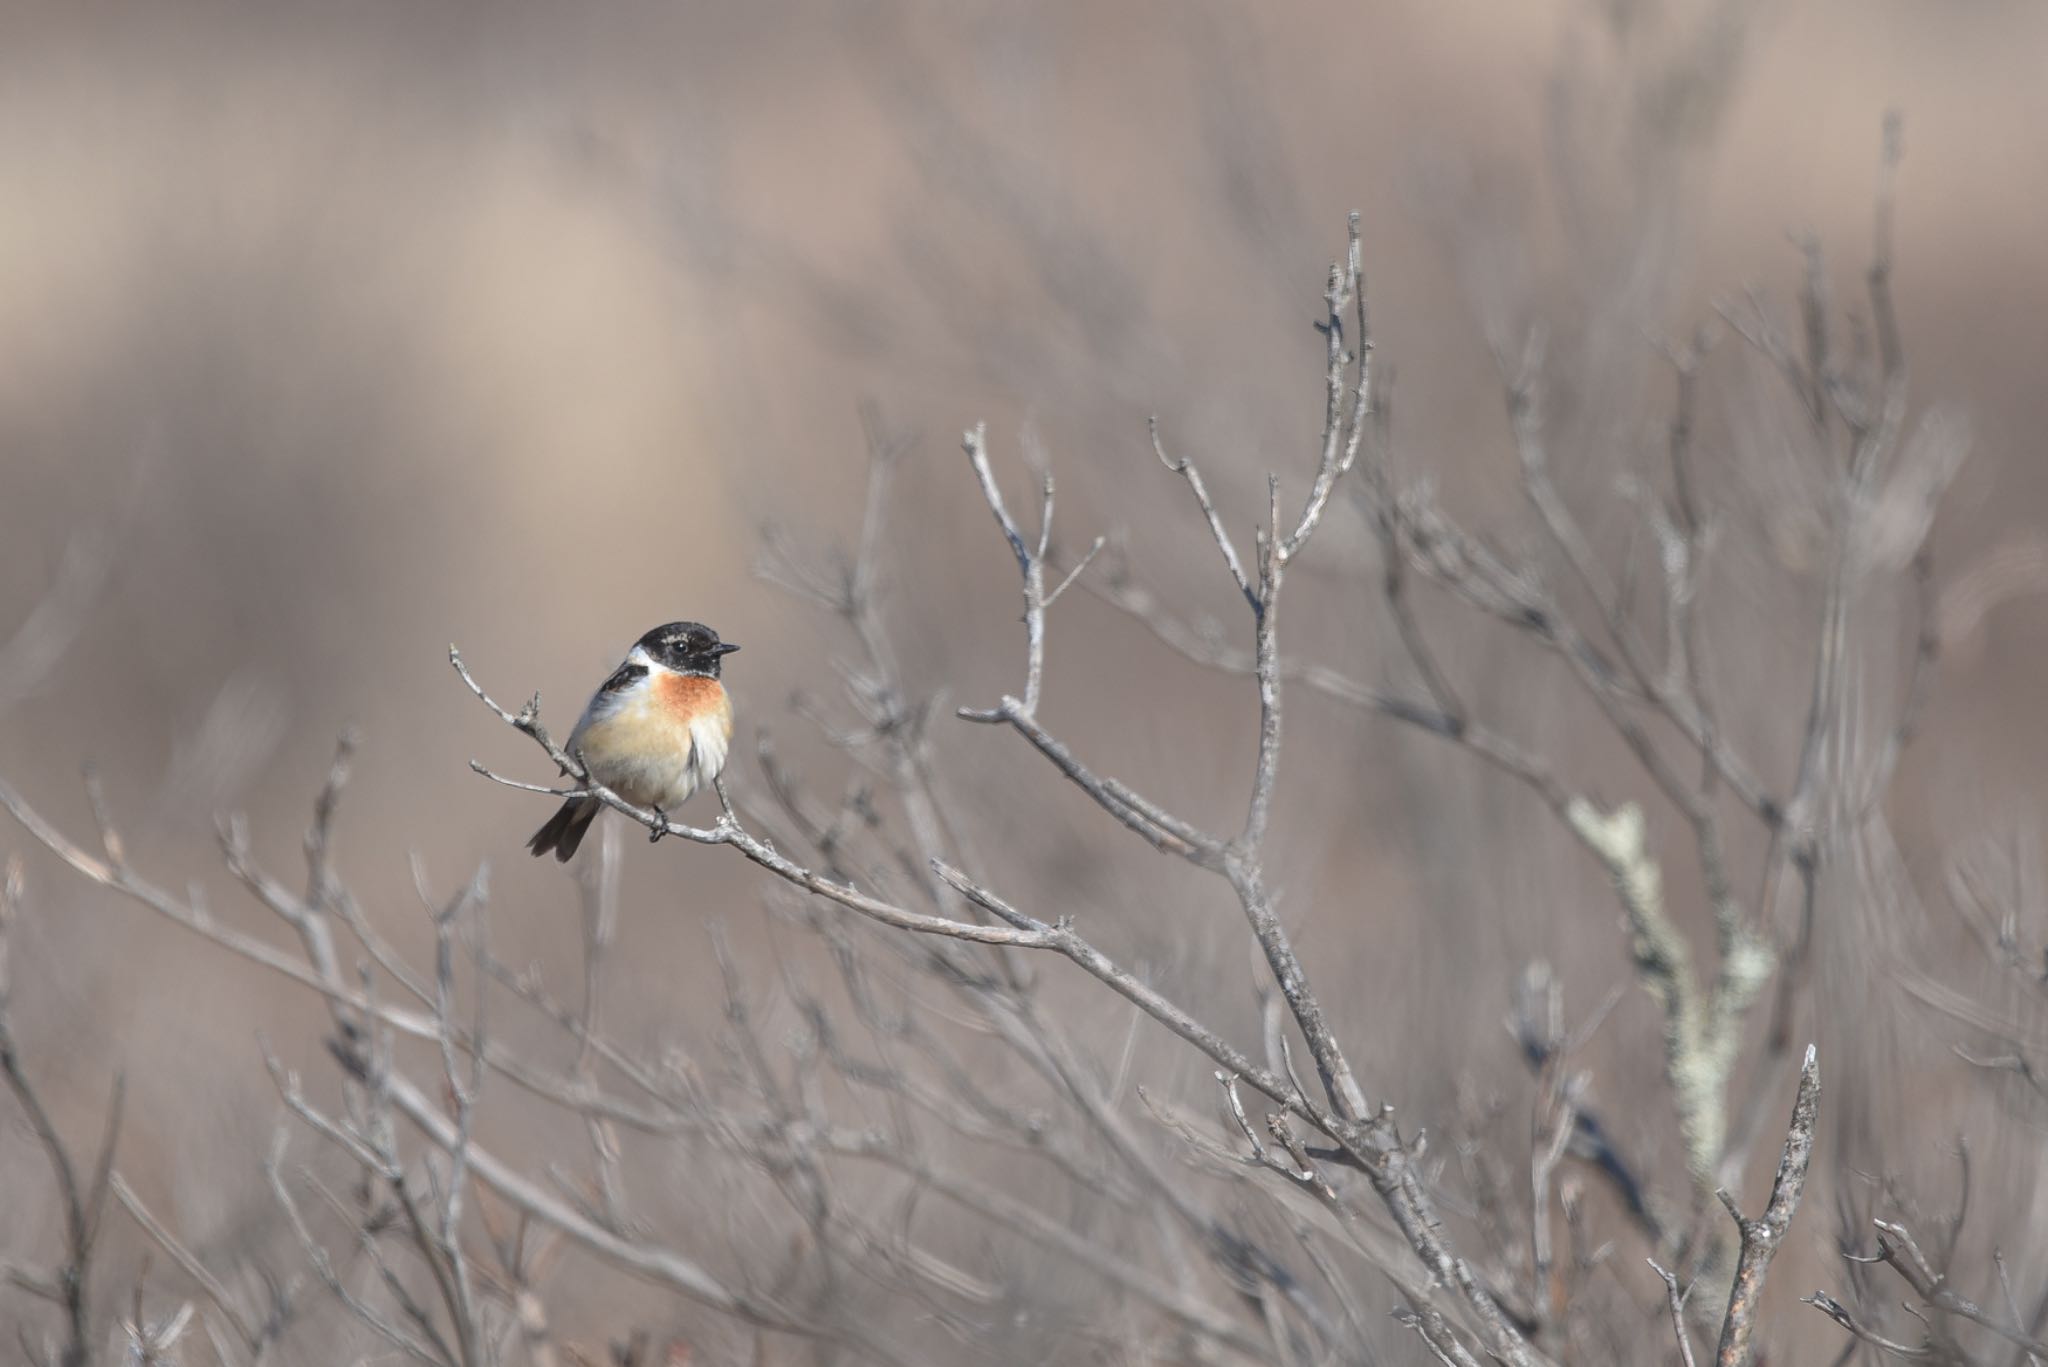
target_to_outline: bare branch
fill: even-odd
[[[1684,1367],[1695,1367],[1695,1358],[1684,1316],[1684,1304],[1686,1296],[1681,1294],[1676,1276],[1652,1259],[1648,1259],[1649,1264],[1665,1284],[1673,1329],[1680,1351]]]
[[[1812,1148],[1820,1086],[1816,1050],[1810,1044],[1806,1051],[1786,1141],[1764,1214],[1755,1221],[1745,1218],[1726,1191],[1717,1193],[1736,1223],[1741,1236],[1740,1254],[1716,1356],[1717,1367],[1743,1367],[1751,1360],[1756,1311],[1770,1264],[1784,1238],[1803,1191]]]
[[[977,721],[1007,722],[1106,811],[1163,852],[1172,853],[1210,868],[1221,859],[1223,844],[1112,778],[1095,774],[1030,714],[1019,700],[1006,696],[998,707],[987,712],[961,711],[964,718]]]
[[[1803,1303],[1813,1305],[1855,1337],[1890,1355],[1909,1360],[1925,1359],[1934,1356],[1933,1350],[1924,1344],[1918,1347],[1902,1344],[1885,1338],[1859,1323],[1847,1308],[1826,1293],[1817,1291],[1811,1295],[1801,1298]]]
[[[1944,1270],[1935,1267],[1904,1223],[1874,1220],[1879,1235],[1877,1259],[1894,1268],[1924,1303],[1943,1314],[1960,1316],[1986,1328],[2027,1355],[2048,1355],[2048,1344],[2033,1338],[2022,1328],[2011,1326],[1954,1290]],[[1937,1351],[1953,1347],[1945,1331],[1937,1327],[1929,1339]]]
[[[1200,508],[1236,585],[1254,611],[1258,610],[1258,597],[1245,572],[1237,551],[1214,506],[1198,471],[1188,459],[1176,461],[1169,458],[1163,448],[1157,415],[1148,420],[1154,454],[1168,470],[1184,477]]]
[[[89,1286],[92,1256],[108,1186],[123,1106],[124,1085],[117,1074],[91,1181],[82,1182],[73,1157],[56,1128],[38,1092],[22,1067],[9,1009],[12,991],[8,960],[9,937],[23,900],[23,874],[19,856],[10,858],[0,882],[0,1073],[36,1136],[55,1181],[65,1228],[65,1259],[48,1281],[17,1273],[14,1279],[26,1287],[50,1286],[66,1311],[67,1339],[59,1360],[62,1367],[83,1367],[90,1360],[95,1327],[90,1313]]]
[[[988,460],[985,425],[979,425],[963,434],[963,446],[986,501],[1016,558],[1023,583],[1027,637],[1027,676],[1022,708],[1027,717],[1036,713],[1043,674],[1045,601],[1043,575],[1045,547],[1050,536],[1053,490],[1050,475],[1045,480],[1041,535],[1038,550],[1034,553],[1008,511]]]
[[[265,1337],[261,1328],[251,1322],[237,1307],[232,1296],[218,1278],[149,1211],[123,1176],[117,1170],[110,1179],[113,1196],[142,1230],[186,1273],[233,1328],[243,1347],[253,1355],[259,1350]]]
[[[1327,343],[1326,401],[1320,460],[1311,491],[1294,531],[1276,543],[1276,554],[1281,561],[1292,560],[1302,550],[1319,523],[1337,481],[1354,466],[1370,415],[1371,387],[1370,356],[1372,345],[1368,328],[1359,213],[1349,214],[1346,260],[1332,265],[1325,297],[1327,312],[1322,327]],[[1355,303],[1357,332],[1352,351],[1346,351],[1344,335],[1344,310]],[[1347,416],[1347,367],[1355,363],[1357,372]]]

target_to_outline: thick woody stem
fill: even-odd
[[[1724,1190],[1717,1193],[1740,1230],[1741,1249],[1716,1356],[1717,1367],[1743,1367],[1752,1360],[1756,1312],[1770,1265],[1788,1229],[1802,1194],[1811,1155],[1820,1087],[1816,1049],[1808,1045],[1784,1147],[1764,1215],[1754,1220],[1743,1217],[1732,1196]]]

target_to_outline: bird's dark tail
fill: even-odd
[[[527,847],[534,856],[541,856],[552,851],[558,860],[565,863],[573,856],[604,804],[592,798],[570,798],[530,840]]]

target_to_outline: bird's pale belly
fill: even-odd
[[[674,808],[709,783],[722,766],[727,713],[697,719],[693,725],[677,719],[675,708],[656,705],[651,698],[633,700],[604,718],[590,721],[573,741],[598,781],[634,805]]]

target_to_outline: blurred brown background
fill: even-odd
[[[545,807],[472,777],[469,758],[531,770],[532,755],[470,700],[443,662],[451,640],[502,700],[540,689],[558,727],[633,636],[661,620],[697,617],[748,648],[729,666],[743,721],[800,742],[790,696],[829,693],[844,643],[749,573],[765,521],[820,539],[852,534],[865,471],[857,404],[918,437],[891,537],[890,620],[918,677],[969,704],[1018,686],[1014,575],[956,450],[957,430],[983,418],[1010,476],[1035,444],[1059,474],[1067,537],[1126,530],[1132,562],[1190,611],[1229,612],[1222,576],[1144,440],[1151,413],[1245,527],[1268,469],[1305,484],[1320,416],[1316,300],[1347,209],[1361,210],[1378,355],[1396,367],[1402,463],[1479,526],[1512,527],[1519,507],[1489,343],[1541,322],[1584,367],[1576,398],[1614,449],[1651,440],[1670,395],[1651,342],[1688,335],[1718,295],[1754,281],[1787,298],[1798,266],[1786,230],[1819,231],[1845,298],[1860,287],[1883,111],[1904,113],[1897,283],[1917,402],[1952,402],[1976,437],[1934,542],[1945,580],[2036,535],[2048,503],[2036,447],[2048,418],[2047,157],[2048,9],[2029,3],[1158,5],[822,3],[10,5],[0,57],[0,638],[63,578],[64,555],[107,558],[66,654],[0,715],[0,772],[74,832],[89,829],[76,768],[94,761],[142,863],[166,883],[211,879],[221,912],[260,927],[211,870],[214,813],[247,810],[261,851],[288,868],[337,729],[360,722],[365,746],[341,825],[343,866],[380,925],[423,944],[408,855],[443,892],[489,858],[503,956],[573,963],[569,885],[517,849]],[[1625,947],[1597,882],[1523,804],[1447,749],[1305,701],[1283,798],[1303,936],[1345,978],[1338,1008],[1387,1091],[1427,1110],[1451,1092],[1400,1063],[1402,1030],[1448,991],[1479,1003],[1447,1027],[1453,1064],[1507,1075],[1495,1008],[1530,955],[1558,960],[1586,1006],[1626,973]],[[47,857],[30,864],[36,916],[16,935],[21,1029],[82,1124],[118,1066],[136,1093],[125,1158],[202,1244],[257,1216],[231,1193],[276,1115],[253,1036],[309,1052],[318,1016],[261,977],[65,881]],[[1237,811],[1252,738],[1247,687],[1190,670],[1080,594],[1055,613],[1047,710],[1080,747],[1204,817]],[[2024,590],[1967,619],[1894,802],[1910,868],[1988,822],[2025,826],[2048,736],[2036,723],[2048,601]],[[738,861],[628,840],[623,1028],[682,1034],[711,978],[701,924],[716,907],[758,957]],[[1121,900],[1116,942],[1167,967],[1233,940],[1222,903],[1180,926],[1093,862],[1133,857],[1006,737],[942,736],[961,769],[993,765],[984,816],[1031,825],[1005,859],[1050,861]],[[1318,547],[1290,648],[1377,678],[1379,638],[1347,588],[1370,563],[1348,506]],[[1545,676],[1475,691],[1572,752],[1563,683]],[[1603,1087],[1657,1087],[1655,1054],[1629,1045],[1600,1061]],[[1759,596],[1760,637],[1796,643],[1804,626]],[[1711,396],[1716,430],[1740,431],[1742,388]],[[1226,957],[1212,979],[1237,993],[1250,964]],[[1596,505],[1611,489],[1598,468],[1572,477]],[[1638,993],[1620,1019],[1654,1028]]]

